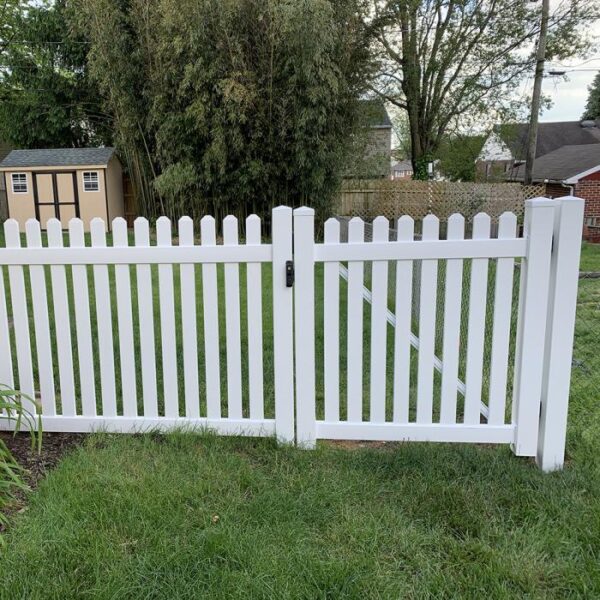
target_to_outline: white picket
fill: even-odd
[[[417,423],[423,424],[432,422],[433,398],[433,386],[435,343],[435,334],[436,316],[438,260],[422,260],[421,269],[420,308],[419,317],[419,338],[417,388]],[[439,236],[439,221],[436,216],[429,214],[423,220],[422,241],[437,240]]]
[[[131,290],[130,265],[115,265],[115,272],[118,328],[119,332],[119,345],[123,407],[123,416],[137,416],[137,393],[135,363]],[[113,247],[125,248],[129,246],[128,239],[127,224],[124,218],[115,218],[112,225],[113,233]]]
[[[396,268],[395,311],[396,320],[394,344],[394,379],[393,402],[393,421],[397,423],[408,423],[409,413],[410,371],[412,304],[413,261],[397,261]],[[397,226],[397,243],[412,242],[414,237],[414,220],[408,216],[403,216],[398,219]]]
[[[325,421],[340,421],[340,402],[339,379],[340,364],[339,349],[339,317],[340,307],[339,284],[339,262],[326,262],[324,266],[324,298],[323,302],[324,310],[324,400],[325,404],[324,411]],[[340,235],[340,225],[338,219],[332,218],[326,221],[324,228],[324,238],[325,244],[332,243],[339,243]]]
[[[514,264],[514,258],[497,259],[495,285],[491,359],[489,393],[489,405],[488,423],[492,425],[503,424],[505,420],[505,402],[506,398],[509,348],[511,328]],[[513,238],[516,236],[517,219],[515,214],[506,212],[499,218],[498,239]]]
[[[148,418],[157,417],[158,413],[156,366],[155,339],[152,275],[150,264],[137,264],[136,270],[140,343],[143,404],[143,415]],[[144,217],[138,217],[134,222],[134,239],[136,247],[148,247],[150,243],[149,236],[149,223]]]
[[[9,325],[6,302],[6,293],[4,279],[4,270],[0,268],[0,353],[2,356],[2,360],[0,360],[0,385],[8,386],[12,390],[14,387],[14,380],[12,354],[10,340]]]
[[[61,415],[70,416],[76,414],[75,394],[73,368],[71,329],[70,322],[70,312],[67,290],[65,266],[52,265],[50,269],[51,277],[58,364],[60,389]],[[48,219],[47,224],[48,247],[63,247],[63,236],[61,223],[56,219]]]
[[[107,265],[95,264],[93,268],[95,292],[98,343],[99,353],[102,406],[102,415],[109,417],[116,416],[117,412],[116,400],[114,354],[109,274]],[[92,246],[99,247],[106,246],[105,222],[99,218],[93,218],[90,223],[91,240]]]
[[[460,346],[461,308],[462,295],[463,259],[452,259],[447,261],[446,267],[443,332],[443,364],[441,390],[441,399],[440,422],[446,424],[456,423],[457,389]],[[447,240],[460,240],[464,238],[464,217],[459,214],[453,214],[448,218],[447,235]]]
[[[228,418],[242,418],[241,354],[240,304],[239,285],[239,265],[235,263],[226,263],[224,267],[225,289],[225,308],[226,342],[228,413]],[[238,221],[234,216],[226,216],[223,222],[223,242],[225,246],[238,246]]]
[[[281,206],[272,210],[272,273],[273,295],[273,345],[275,411],[276,431],[277,439],[284,443],[292,443],[295,439],[294,402],[294,360],[293,287],[287,285],[286,273],[288,265],[292,264],[293,253],[292,242],[292,212],[290,208]]]
[[[371,325],[370,370],[370,422],[385,422],[386,394],[387,327],[388,268],[387,261],[374,261],[372,265],[372,280]],[[377,217],[373,222],[373,242],[389,242],[389,221],[384,217]]]
[[[173,268],[171,264],[159,264],[158,269],[159,297],[161,329],[162,364],[164,413],[166,417],[179,417],[178,384],[177,360],[173,274]],[[168,247],[172,246],[171,221],[166,217],[161,217],[156,221],[157,247]]]
[[[249,413],[251,419],[264,419],[263,352],[263,333],[262,284],[262,264],[248,262],[246,270],[248,345],[249,397]],[[249,215],[246,220],[246,246],[261,244],[261,221],[257,215]]]
[[[348,263],[348,280],[347,291],[348,295],[347,308],[347,409],[348,421],[355,422],[362,422],[363,382],[363,291],[364,263],[360,261],[353,261]],[[348,244],[364,244],[364,222],[359,218],[352,218],[349,223],[348,230]]]
[[[184,382],[185,406],[185,415],[189,418],[198,418],[200,413],[198,369],[197,332],[195,264],[180,264],[181,308],[183,352]],[[183,216],[178,220],[179,246],[194,247],[194,235],[192,218]]]
[[[219,321],[218,310],[218,291],[217,268],[215,263],[203,263],[202,268],[203,302],[204,320],[205,366],[206,388],[207,414],[208,418],[221,418],[221,413],[220,362]],[[216,231],[214,217],[206,216],[201,219],[201,245],[209,247],[216,245]]]
[[[89,294],[87,266],[83,265],[73,265],[72,270],[74,307],[76,328],[77,351],[78,355],[82,412],[83,416],[93,416],[97,414],[91,327]],[[69,223],[69,247],[77,249],[85,247],[84,227],[81,219],[71,219]]]
[[[470,280],[466,367],[466,384],[464,422],[470,424],[476,424],[480,422],[483,367],[487,297],[488,259],[484,258],[472,260]],[[473,240],[489,239],[490,233],[490,217],[484,213],[478,213],[473,220]]]
[[[13,318],[20,391],[32,397],[34,396],[34,386],[28,313],[23,266],[9,266],[8,270]],[[21,248],[19,225],[17,221],[12,218],[4,222],[5,239],[7,248]]]
[[[42,414],[51,416],[56,414],[55,397],[55,392],[48,308],[48,302],[44,266],[32,265],[29,269],[35,335],[39,378],[40,397],[42,408]],[[37,220],[29,219],[26,223],[26,238],[28,247],[42,248],[40,224]],[[10,362],[10,356],[6,357]]]

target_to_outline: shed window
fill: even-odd
[[[96,171],[88,171],[83,173],[83,186],[85,192],[92,192],[99,191],[99,173]]]
[[[12,185],[12,189],[13,193],[27,193],[28,191],[27,177],[26,173],[11,173]]]

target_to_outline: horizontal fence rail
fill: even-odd
[[[503,212],[493,231],[490,215],[478,213],[467,223],[461,214],[448,215],[442,236],[438,216],[425,215],[417,233],[414,219],[404,215],[392,224],[382,216],[368,224],[355,216],[342,234],[339,219],[326,221],[323,241],[316,241],[313,209],[278,207],[271,214],[272,240],[262,241],[260,220],[255,214],[246,219],[243,240],[236,217],[225,217],[218,240],[216,221],[208,215],[196,223],[182,216],[175,229],[166,217],[158,218],[154,232],[145,218],[137,219],[131,232],[123,219],[115,219],[108,235],[106,224],[95,218],[86,234],[81,220],[73,218],[66,233],[57,219],[49,219],[45,233],[34,219],[21,232],[15,220],[4,222],[4,245],[0,251],[0,383],[35,398],[45,431],[139,431],[180,427],[208,428],[227,435],[275,436],[282,442],[313,448],[318,439],[508,443],[517,455],[534,456],[545,471],[560,468],[563,462],[576,299],[583,201],[569,196],[555,201],[540,198],[527,201],[521,236],[516,214]],[[5,413],[0,428],[15,427]]]

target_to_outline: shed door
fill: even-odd
[[[59,219],[63,228],[68,228],[69,220],[79,216],[79,207],[76,177],[75,171],[62,172],[34,172],[34,194],[36,214],[43,228],[46,228],[47,221],[51,218]]]

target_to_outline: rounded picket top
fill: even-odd
[[[439,235],[439,219],[435,214],[429,214],[424,217],[423,221],[422,232],[422,239],[438,239]]]
[[[340,223],[338,219],[334,217],[327,219],[324,225],[324,233],[325,241],[330,242],[339,242],[340,230]]]
[[[473,238],[489,238],[490,233],[491,219],[487,213],[481,212],[475,215],[473,219]]]
[[[128,246],[128,242],[127,223],[122,217],[118,217],[113,220],[112,224],[113,236],[113,246]]]
[[[256,223],[260,224],[261,220],[259,216],[255,214],[251,214],[247,216],[246,220],[246,224],[248,225],[252,223]]]
[[[26,221],[25,225],[26,237],[28,246],[41,246],[41,228],[38,219],[31,218]]]
[[[297,208],[293,211],[294,217],[303,217],[305,216],[310,217],[314,217],[315,212],[314,209],[306,206],[302,206]]]
[[[246,243],[259,244],[261,243],[261,219],[255,214],[251,214],[246,219]]]
[[[223,220],[223,238],[224,244],[237,244],[238,238],[238,219],[232,215],[227,215]]]
[[[69,220],[68,231],[69,229],[69,242],[71,246],[84,246],[84,229],[83,222],[80,218],[76,218],[76,217]]]
[[[160,245],[171,245],[172,239],[171,226],[171,222],[169,218],[165,216],[160,216],[156,221],[156,227],[157,243]]]
[[[501,214],[499,218],[498,233],[498,238],[512,238],[516,237],[517,231],[517,217],[514,213],[509,211],[506,211]]]
[[[134,220],[134,236],[135,244],[139,246],[141,245],[145,246],[149,246],[149,224],[148,220],[144,217],[139,217]]]
[[[48,243],[49,246],[56,247],[63,247],[63,242],[62,227],[61,223],[58,219],[54,218],[50,218],[46,223],[46,228]]]
[[[348,224],[348,242],[364,242],[364,221],[359,217],[353,217]]]
[[[459,213],[454,213],[448,218],[447,231],[447,239],[452,240],[463,239],[464,237],[465,219],[463,215]]]
[[[112,222],[112,224],[113,230],[118,227],[122,228],[123,227],[127,228],[127,224],[126,220],[122,217],[115,217]]]
[[[7,219],[4,224],[5,240],[6,246],[11,247],[20,247],[21,243],[20,240],[20,236],[19,223],[14,219]]]
[[[204,245],[216,245],[216,223],[214,217],[210,215],[207,215],[202,218],[200,222],[201,230],[201,243]]]
[[[178,221],[179,245],[194,245],[194,227],[193,220],[188,216],[182,216]]]
[[[372,227],[373,227],[373,236],[372,234],[373,241],[389,241],[389,220],[383,216],[379,216],[374,219]]]
[[[411,216],[407,215],[403,215],[397,219],[397,241],[412,241],[414,238],[414,220]]]

